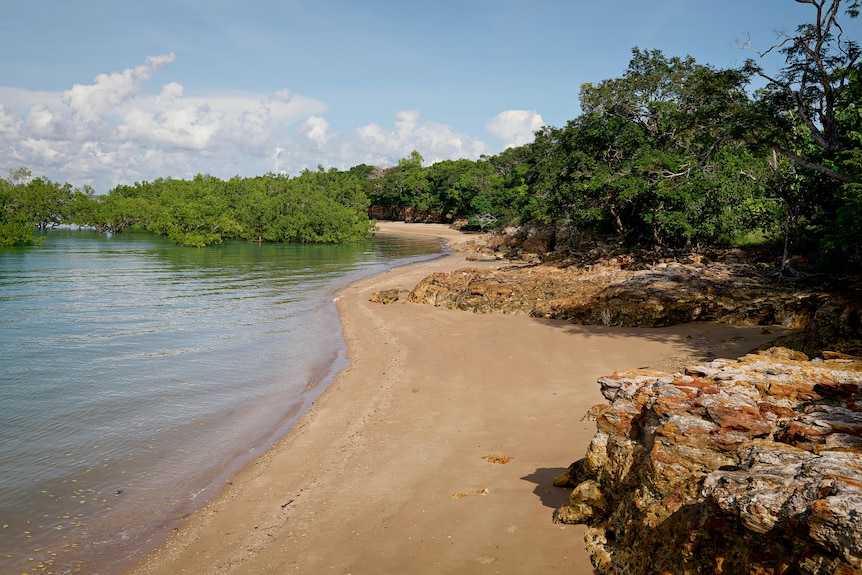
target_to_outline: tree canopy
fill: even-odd
[[[418,150],[389,167],[360,165],[347,170],[306,170],[296,177],[272,174],[224,181],[202,174],[188,181],[169,178],[115,187],[104,195],[30,176],[25,168],[0,181],[0,236],[4,245],[33,241],[33,230],[67,222],[119,234],[130,226],[142,227],[186,245],[204,245],[229,239],[287,242],[341,242],[369,237],[373,226],[368,209],[374,205],[385,213],[409,213],[438,221],[464,220],[480,229],[529,222],[562,226],[587,234],[610,234],[623,243],[665,250],[692,249],[737,243],[751,237],[772,239],[783,248],[782,271],[795,251],[822,263],[839,262],[862,266],[862,68],[859,44],[845,35],[843,19],[858,17],[860,0],[792,0],[811,7],[810,20],[757,54],[779,52],[785,59],[779,70],[765,70],[755,58],[739,68],[719,69],[692,59],[634,47],[629,65],[619,77],[581,86],[581,114],[562,127],[544,126],[531,143],[476,160],[446,160],[427,165]],[[754,77],[766,81],[761,89],[748,93]]]
[[[33,242],[33,229],[65,224],[93,227],[101,232],[121,233],[133,225],[170,238],[180,245],[202,246],[230,239],[282,242],[346,242],[369,238],[374,224],[367,217],[368,200],[359,177],[354,173],[320,169],[316,171],[305,171],[296,178],[272,174],[251,178],[235,178],[225,181],[209,175],[199,174],[191,180],[164,179],[114,187],[108,194],[97,196],[90,190],[76,190],[38,178],[23,182],[13,176],[8,180],[0,179],[0,199],[6,209],[0,230],[9,244]]]

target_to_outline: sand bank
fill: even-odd
[[[496,262],[467,262],[464,254],[455,253],[443,258],[398,269],[352,284],[339,295],[337,302],[351,363],[286,437],[232,478],[222,495],[189,518],[164,545],[130,571],[130,575],[196,573],[410,574],[559,572],[592,573],[589,559],[583,549],[583,528],[552,524],[552,511],[568,497],[568,491],[553,487],[552,479],[584,454],[596,424],[580,419],[591,406],[604,402],[595,379],[618,370],[641,367],[673,369],[706,351],[733,358],[774,336],[759,335],[759,329],[699,324],[652,330],[586,327],[520,316],[477,315],[404,302],[385,305],[368,302],[372,292],[399,287],[408,290],[429,273],[467,267],[493,267],[507,264]],[[464,236],[441,225],[382,224],[382,232],[433,235],[457,241]],[[495,455],[511,458],[507,463],[494,463]]]

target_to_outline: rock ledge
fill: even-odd
[[[825,352],[823,357],[811,361],[801,353],[778,347],[735,360],[716,360],[674,375],[636,370],[616,373],[598,380],[609,405],[593,408],[598,429],[584,458],[574,463],[556,484],[574,487],[569,503],[555,511],[556,522],[589,524],[586,541],[594,566],[601,573],[653,574],[657,573],[862,574],[862,358]]]

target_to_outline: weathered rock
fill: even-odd
[[[555,520],[589,524],[586,540],[595,568],[601,573],[653,574],[658,573],[809,574],[862,572],[862,359],[839,355],[811,361],[799,352],[776,348],[736,360],[717,360],[673,375],[642,371],[619,372],[599,380],[602,392],[611,405],[603,411],[595,410],[597,430],[586,455],[556,482],[574,487],[569,503],[556,511]]]
[[[400,294],[400,290],[396,288],[393,289],[383,290],[375,292],[369,297],[369,301],[377,303],[387,304],[396,302],[399,298]]]
[[[834,349],[862,357],[862,282],[849,278],[841,280],[819,275],[807,276],[799,281],[777,281],[769,253],[757,250],[723,249],[705,253],[673,254],[631,249],[587,236],[572,228],[534,225],[508,228],[459,245],[459,251],[474,251],[484,259],[520,261],[521,264],[493,271],[468,269],[426,277],[408,297],[413,301],[481,313],[496,312],[554,319],[566,319],[580,324],[631,327],[661,327],[684,322],[715,321],[739,325],[779,325],[796,330],[779,338],[780,345],[803,351],[812,356]]]
[[[823,304],[818,306],[813,316],[801,332],[782,338],[783,345],[791,346],[813,356],[820,354],[822,350],[836,346],[848,353],[862,357],[862,284],[852,284],[835,290],[827,297],[822,296]]]
[[[616,260],[607,265],[581,267],[573,266],[530,265],[512,266],[499,270],[463,269],[448,273],[433,274],[419,283],[409,295],[410,301],[483,313],[494,311],[513,314],[528,314],[536,317],[572,320],[582,324],[636,327],[658,327],[693,321],[718,321],[740,325],[778,324],[794,328],[802,328],[823,304],[825,296],[765,278],[751,265],[722,263],[692,264],[661,263],[642,270],[626,270]]]

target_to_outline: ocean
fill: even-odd
[[[108,237],[86,230],[49,231],[42,246],[0,248],[0,574],[73,573],[115,575],[164,537],[166,531],[219,492],[226,478],[288,431],[299,416],[348,363],[333,300],[339,290],[355,280],[398,265],[435,257],[443,251],[438,240],[379,234],[372,242],[343,245],[262,244],[234,242],[203,248],[186,248],[143,232]]]

